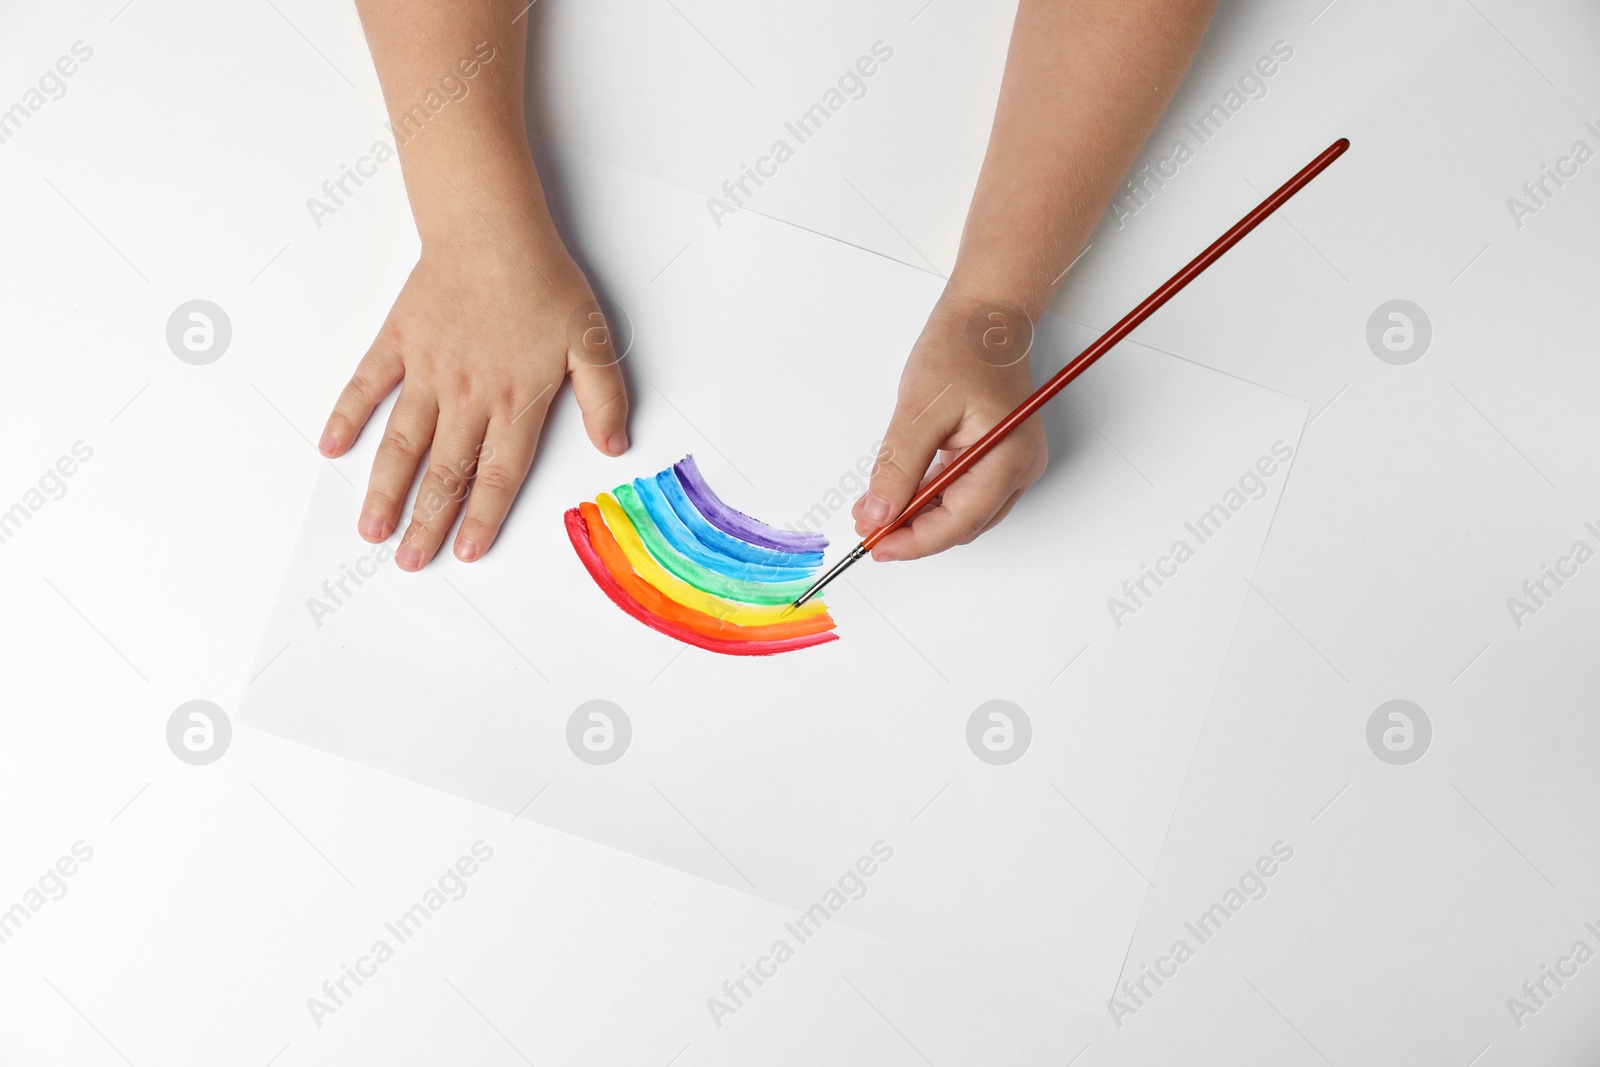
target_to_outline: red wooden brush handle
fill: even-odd
[[[1342,137],[1268,197],[1045,383],[1000,422],[919,489],[899,516],[869,535],[862,543],[867,550],[911,519],[994,446],[1127,335],[1326,168],[1349,148],[1350,141]]]

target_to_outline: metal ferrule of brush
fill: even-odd
[[[817,594],[837,576],[864,556],[868,550],[864,542],[856,546],[850,553],[821,577],[800,597],[789,607],[791,611],[803,605]]]

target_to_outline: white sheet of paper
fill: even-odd
[[[570,152],[545,159],[601,288],[631,320],[632,450],[619,461],[593,451],[565,398],[555,406],[534,472],[494,553],[475,566],[444,556],[417,576],[374,566],[353,528],[377,430],[320,480],[239,715],[242,721],[804,910],[879,840],[894,850],[864,899],[843,906],[836,920],[1081,1005],[1099,1003],[1120,964],[1246,585],[1289,468],[1269,458],[1292,453],[1307,412],[1301,402],[1132,344],[1087,374],[1046,416],[1057,457],[1018,512],[976,546],[916,565],[860,565],[828,592],[843,640],[774,659],[738,660],[682,647],[626,617],[593,586],[565,538],[563,510],[693,451],[713,485],[740,509],[781,525],[824,510],[836,553],[852,543],[847,510],[887,418],[897,370],[938,288],[928,275],[763,218],[672,254],[698,203],[680,191]],[[626,756],[602,768],[579,762],[565,742],[568,715],[593,698],[615,701],[633,725]],[[992,767],[967,748],[967,721],[981,703],[1013,700],[1031,721],[1032,744],[1017,763]],[[1264,455],[1273,471],[1204,544],[1185,526],[1228,495]],[[1041,369],[1056,367],[1091,338],[1083,329],[1051,320],[1034,344]],[[1123,591],[1181,539],[1194,553],[1164,585]],[[1136,612],[1113,621],[1109,597],[1120,596]]]

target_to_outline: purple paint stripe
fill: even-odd
[[[704,480],[691,455],[674,465],[674,470],[687,496],[711,525],[750,544],[791,553],[823,551],[829,542],[821,534],[792,532],[769,526],[728,506],[717,497]]]

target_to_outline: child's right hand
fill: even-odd
[[[1032,323],[1023,308],[962,297],[948,290],[937,303],[910,354],[901,377],[897,401],[867,493],[852,508],[856,531],[863,538],[902,512],[934,467],[935,473],[989,431],[1033,391],[1027,355],[1032,337]],[[1036,416],[1021,424],[915,518],[883,539],[871,552],[877,562],[922,558],[971,541],[1003,520],[1047,466],[1048,446],[1041,420]]]
[[[531,227],[521,234],[480,227],[425,246],[423,252],[380,332],[337,401],[319,446],[327,457],[341,456],[351,447],[375,408],[398,384],[401,388],[376,456],[357,528],[364,539],[377,544],[395,530],[418,465],[428,455],[428,468],[395,560],[403,570],[416,571],[434,557],[466,498],[466,513],[453,548],[458,559],[479,559],[493,543],[530,468],[545,414],[568,373],[592,444],[607,455],[620,455],[627,447],[628,396],[607,329],[586,279],[549,228]]]

